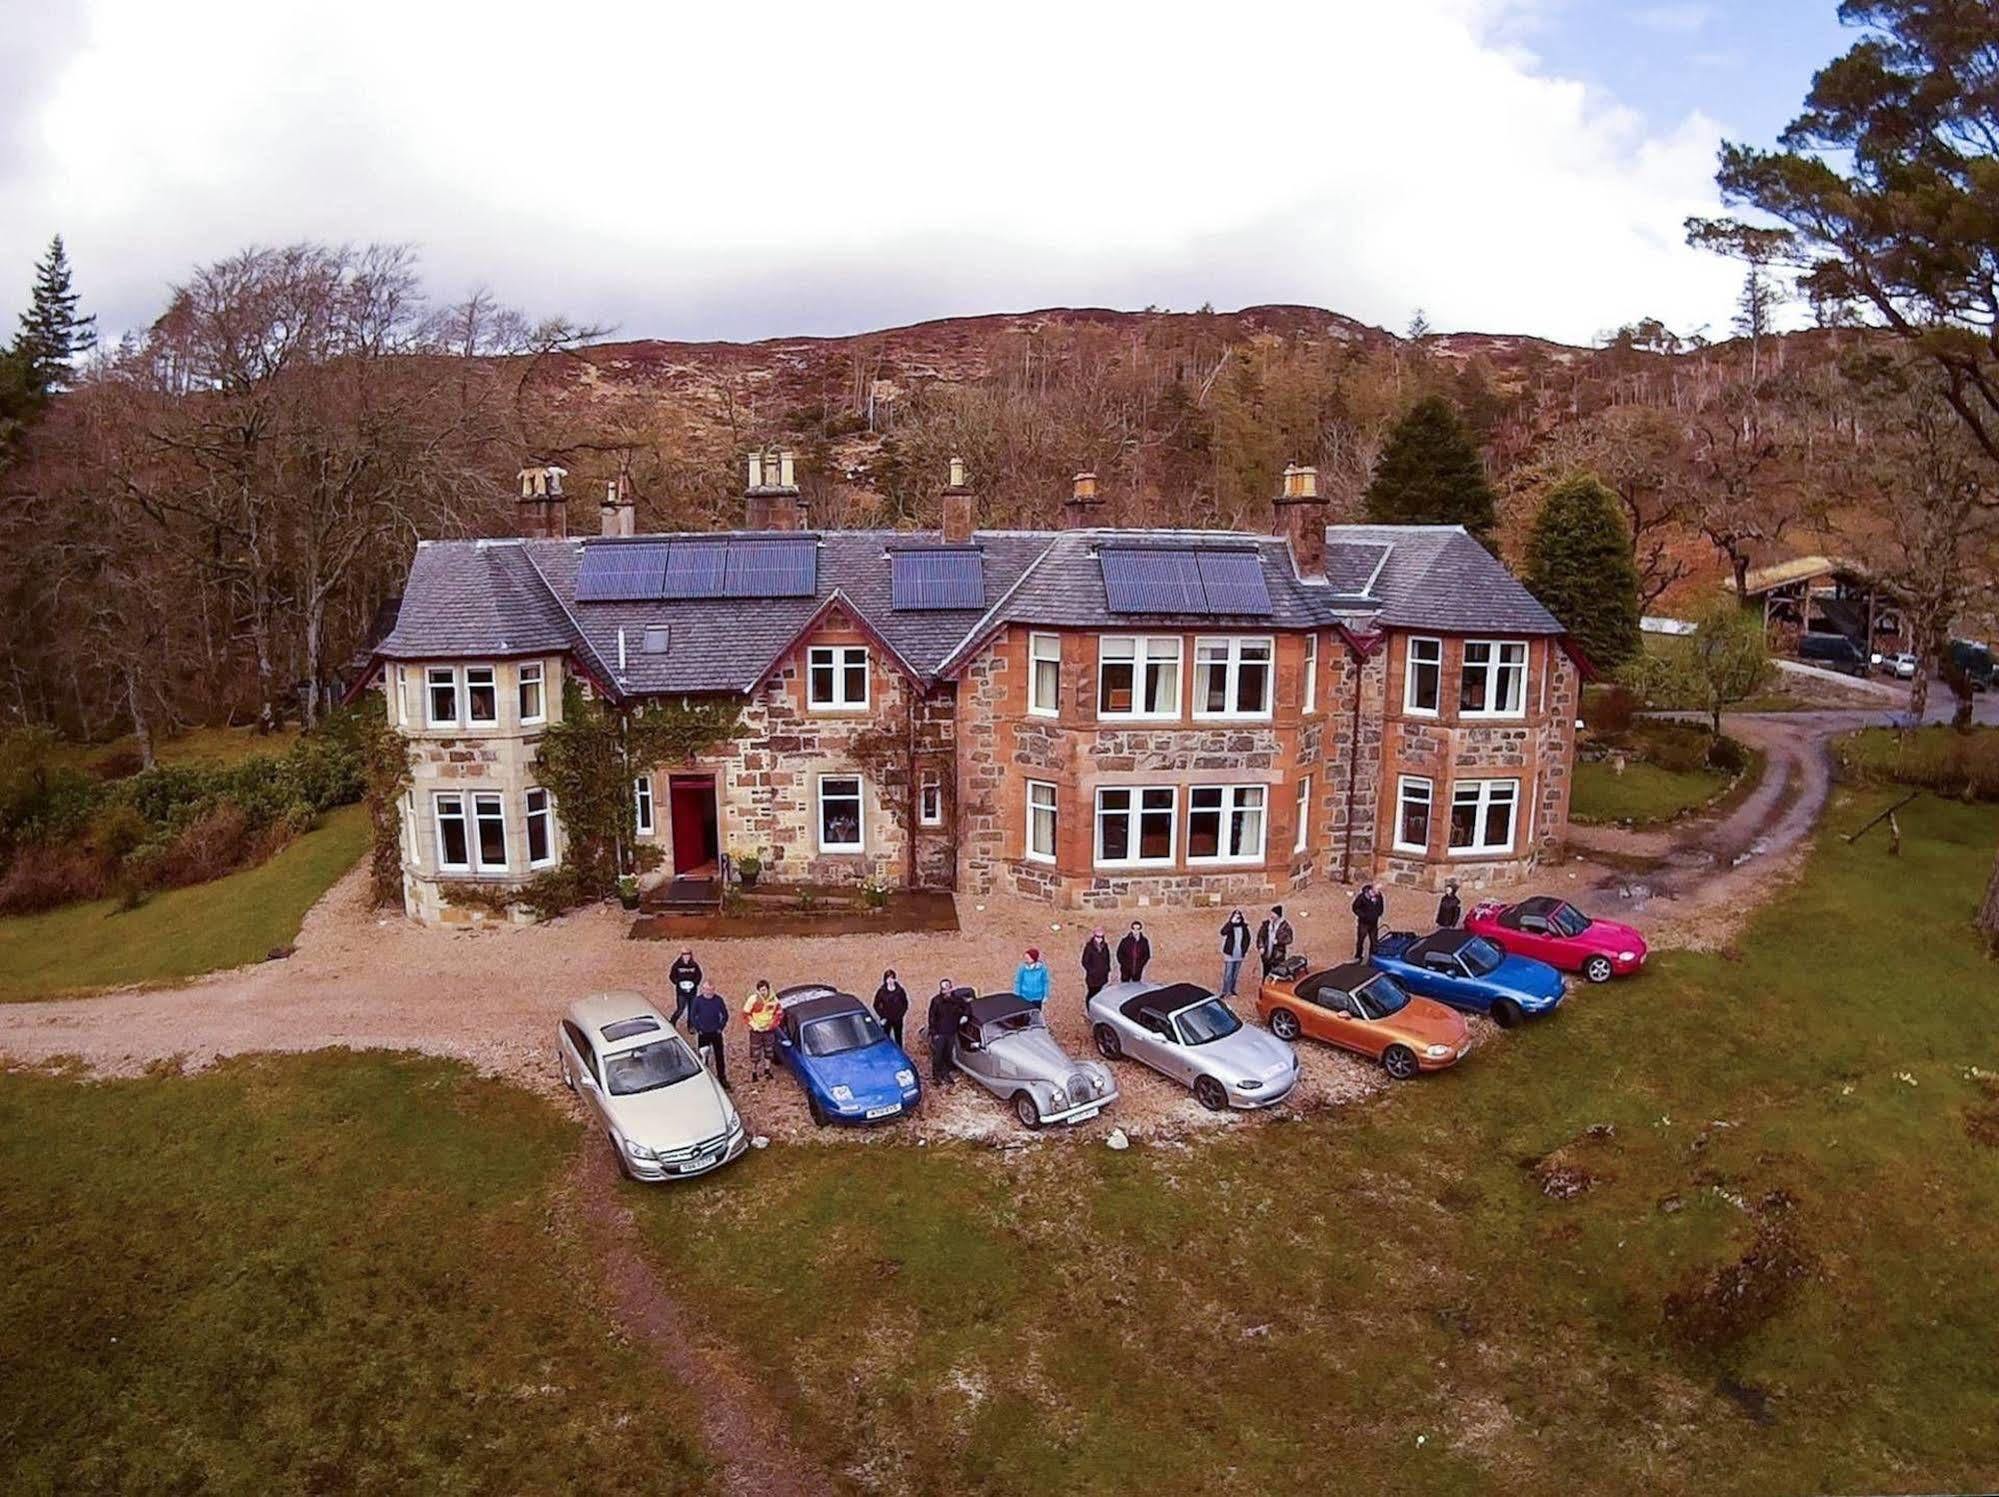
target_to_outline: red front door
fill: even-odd
[[[718,818],[715,781],[709,776],[673,776],[670,780],[670,813],[673,871],[681,877],[716,872],[719,862]]]

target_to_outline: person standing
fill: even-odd
[[[899,1048],[903,1047],[904,1022],[909,1006],[909,996],[892,968],[885,972],[873,998],[872,1007],[884,1030]]]
[[[703,973],[690,948],[683,948],[669,969],[669,977],[675,992],[675,1004],[670,1023],[677,1027],[691,1008],[695,996],[702,986]]]
[[[1243,912],[1237,908],[1221,928],[1222,981],[1219,995],[1225,997],[1238,996],[1238,984],[1240,971],[1251,945],[1251,935]]]
[[[1044,1004],[1049,994],[1051,975],[1037,947],[1028,947],[1025,953],[1025,958],[1016,969],[1013,991],[1016,995],[1038,1007]]]
[[[744,1006],[746,1022],[750,1033],[752,1080],[769,1079],[773,1071],[776,1045],[776,1031],[781,1015],[781,1007],[768,980],[759,980]]]
[[[710,1067],[718,1083],[726,1090],[731,1089],[727,1076],[723,1033],[730,1018],[728,1005],[710,984],[704,982],[689,1005],[689,1021],[695,1031],[697,1053]]]
[[[1142,980],[1144,970],[1152,955],[1152,948],[1141,921],[1133,920],[1127,933],[1118,945],[1116,953],[1121,982],[1134,982]]]
[[[931,1076],[933,1085],[947,1087],[954,1085],[955,1076],[952,1064],[952,1047],[964,1009],[951,980],[947,978],[940,980],[937,992],[931,998],[926,1019],[926,1028],[931,1054]]]
[[[1258,929],[1256,939],[1264,977],[1269,977],[1275,967],[1287,958],[1289,946],[1296,936],[1281,905],[1275,905]]]
[[[1369,882],[1364,885],[1353,901],[1351,907],[1357,921],[1355,960],[1361,960],[1372,956],[1378,943],[1380,922],[1385,910],[1385,900],[1376,884]]]
[[[1085,944],[1080,958],[1086,989],[1086,1002],[1108,984],[1112,960],[1112,952],[1102,927],[1096,927]]]
[[[1447,879],[1437,912],[1437,923],[1440,928],[1453,928],[1459,925],[1463,913],[1458,891],[1459,885],[1456,879]]]

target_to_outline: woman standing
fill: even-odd
[[[899,1048],[903,1047],[904,1022],[909,1006],[909,994],[900,983],[894,970],[890,969],[885,972],[873,999],[872,1007],[884,1030]]]
[[[1227,997],[1238,996],[1237,988],[1240,972],[1251,944],[1251,933],[1242,910],[1236,909],[1221,929],[1222,981],[1219,996]]]
[[[1038,1007],[1046,1001],[1050,990],[1050,972],[1042,959],[1038,948],[1031,947],[1026,950],[1025,959],[1017,968],[1014,980],[1014,991],[1016,995]]]

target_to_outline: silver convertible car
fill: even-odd
[[[1198,1101],[1212,1111],[1261,1108],[1280,1102],[1297,1084],[1301,1068],[1295,1050],[1262,1028],[1243,1023],[1221,998],[1194,984],[1157,985],[1133,982],[1108,985],[1088,1000],[1086,1007],[1097,1047],[1106,1060],[1128,1056],[1189,1087]]]
[[[1051,1123],[1079,1123],[1098,1114],[1118,1098],[1118,1089],[1108,1068],[1096,1062],[1071,1060],[1047,1029],[1040,1007],[1008,992],[970,999],[953,1048],[953,1060],[958,1069],[992,1094],[1008,1101],[1019,1121],[1030,1130]]]

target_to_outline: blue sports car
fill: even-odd
[[[1525,1017],[1549,1013],[1563,1000],[1565,980],[1553,966],[1529,957],[1508,954],[1494,942],[1471,931],[1452,928],[1419,937],[1413,933],[1397,932],[1381,937],[1372,964],[1392,976],[1408,991],[1471,1013],[1489,1014],[1501,1027],[1513,1027]]]
[[[778,996],[781,1006],[776,1053],[803,1087],[814,1123],[871,1123],[898,1118],[913,1111],[921,1098],[920,1084],[914,1063],[887,1036],[872,1013],[856,998],[821,984],[784,989]]]

